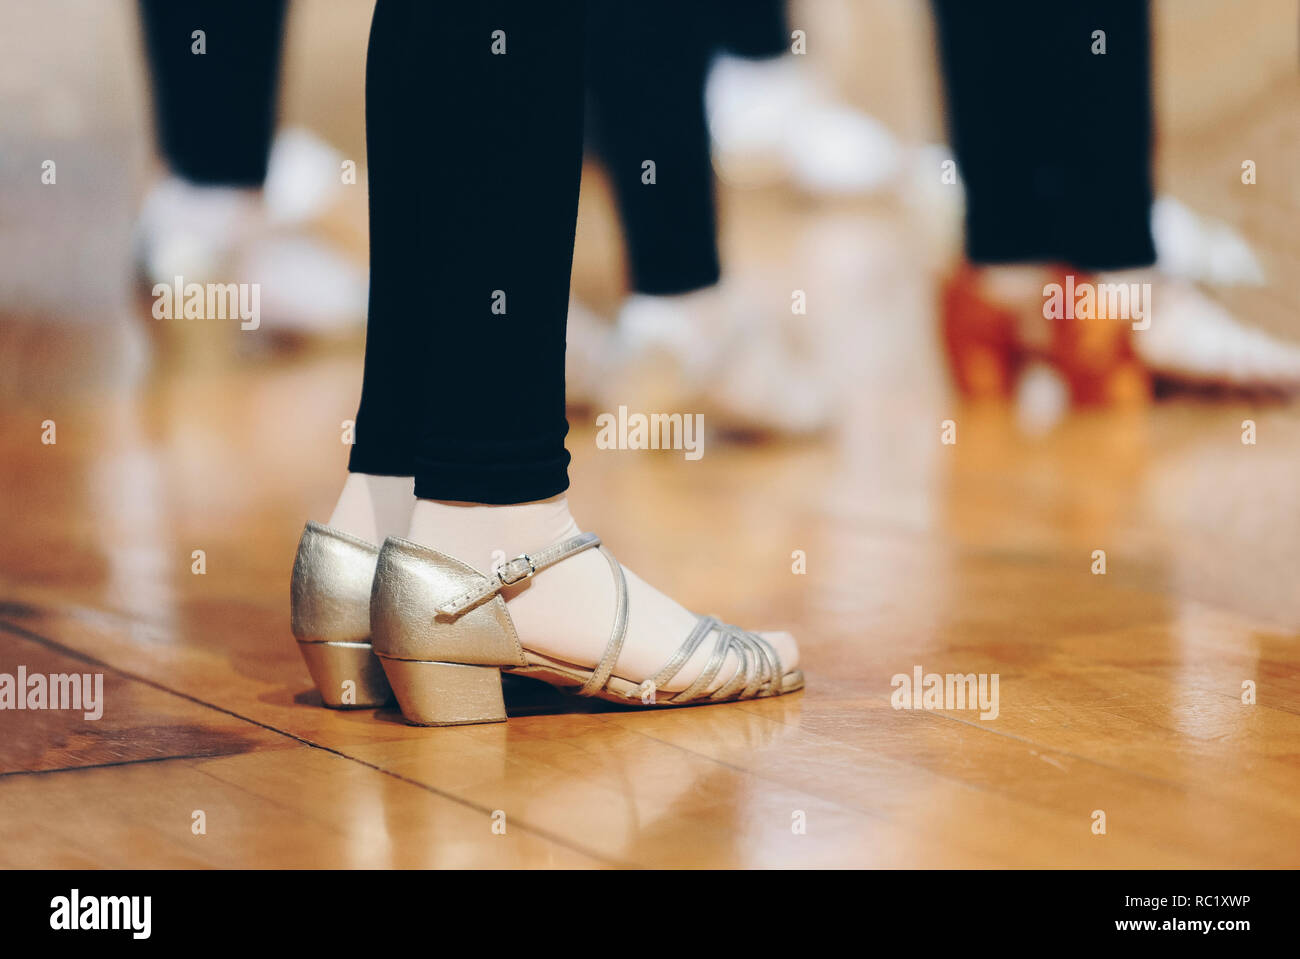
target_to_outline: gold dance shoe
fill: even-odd
[[[369,612],[371,593],[379,551],[376,546],[332,528],[309,521],[300,539],[291,581],[291,629],[325,706],[333,708],[374,708],[387,702],[392,694],[382,668],[371,649]]]
[[[804,682],[801,670],[785,671],[772,644],[762,637],[703,615],[668,662],[653,676],[639,682],[613,674],[627,631],[628,595],[622,567],[593,534],[584,533],[507,562],[489,576],[454,558],[405,540],[389,537],[379,554],[370,609],[372,642],[406,720],[416,725],[455,725],[506,721],[501,675],[506,672],[539,679],[572,693],[631,705],[684,706],[774,696],[802,689]],[[548,658],[522,645],[501,591],[589,548],[598,548],[608,561],[616,588],[616,613],[608,645],[594,668]],[[666,687],[705,642],[712,642],[712,652],[699,676],[684,689],[666,693]],[[734,672],[718,685],[717,678],[733,652]]]

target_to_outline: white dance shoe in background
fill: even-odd
[[[838,196],[876,192],[890,185],[899,174],[903,152],[892,133],[875,119],[833,98],[824,84],[793,56],[759,60],[720,55],[711,67],[706,88],[706,102],[717,170],[724,181],[738,186],[754,186],[784,178],[800,189],[815,194]]]
[[[293,337],[336,336],[358,332],[364,327],[369,281],[364,263],[343,253],[312,228],[338,198],[342,155],[307,131],[291,129],[277,135],[269,160],[267,179],[262,190],[194,184],[172,175],[152,186],[144,201],[137,226],[136,251],[139,269],[149,284],[173,284],[178,276],[186,282],[259,284],[261,327],[274,334]]]

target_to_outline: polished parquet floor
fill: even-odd
[[[506,866],[659,865],[1294,864],[1300,843],[1300,606],[1296,594],[1300,422],[1293,407],[1181,397],[1124,420],[1099,414],[1070,418],[1044,437],[1024,434],[1009,411],[968,409],[894,370],[860,390],[836,439],[802,446],[714,446],[696,463],[675,454],[596,450],[591,427],[578,419],[572,437],[575,512],[641,573],[690,604],[742,622],[793,628],[804,641],[808,690],[783,700],[663,712],[576,710],[544,691],[512,687],[508,725],[427,730],[405,726],[394,711],[335,713],[320,708],[287,629],[287,579],[301,521],[327,515],[345,461],[337,425],[350,415],[360,371],[353,354],[169,368],[163,363],[132,384],[84,382],[52,396],[9,395],[0,425],[5,521],[0,557],[0,672],[103,672],[105,712],[97,723],[58,712],[0,714],[0,860],[6,865]],[[999,714],[891,709],[891,676],[923,671],[999,674]],[[34,384],[49,335],[32,335],[18,379]],[[1256,420],[1259,443],[1241,444],[1242,419]],[[941,420],[956,421],[957,444],[940,443]],[[39,442],[45,419],[56,421],[57,444]],[[1106,575],[1092,573],[1095,549],[1106,550]],[[206,815],[206,835],[191,835],[194,810]],[[1094,810],[1105,811],[1106,835],[1092,834]],[[204,550],[206,573],[193,573],[193,550]],[[1244,681],[1255,683],[1257,703],[1242,703]]]
[[[0,673],[103,673],[103,719],[58,712],[0,712],[0,867],[1196,866],[1296,866],[1300,858],[1300,407],[1273,400],[1180,394],[1127,414],[1078,413],[1054,424],[1029,423],[1013,408],[965,406],[949,392],[934,334],[934,278],[946,260],[904,203],[814,205],[773,190],[722,194],[727,248],[734,272],[783,307],[803,288],[828,350],[825,374],[843,386],[843,423],[826,439],[788,445],[709,441],[704,457],[597,449],[591,410],[572,414],[573,512],[633,569],[694,608],[756,627],[791,628],[802,640],[807,691],[777,700],[658,712],[576,704],[524,681],[508,687],[508,724],[434,729],[407,727],[396,710],[323,710],[288,631],[288,575],[303,520],[327,518],[347,461],[339,425],[354,414],[361,369],[359,343],[275,352],[217,327],[160,328],[140,303],[99,319],[4,316],[0,332]],[[893,709],[891,678],[922,672],[998,675],[997,718],[969,709]],[[610,295],[610,213],[594,172],[584,202],[575,285],[592,303]],[[1293,185],[1280,183],[1243,223],[1274,271],[1300,259],[1294,236],[1276,225],[1297,212]],[[1274,286],[1241,300],[1275,330],[1296,319],[1296,274],[1280,271]],[[1278,146],[1294,134],[1294,112],[1267,98],[1234,135]],[[1186,186],[1228,145],[1214,140],[1166,164],[1168,181]],[[1231,209],[1227,188],[1206,188],[1205,206]],[[69,182],[93,212],[98,188]],[[944,420],[955,424],[956,443],[942,443]],[[1241,442],[1249,418],[1258,442]],[[58,442],[41,442],[52,419]]]

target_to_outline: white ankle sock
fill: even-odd
[[[414,500],[414,477],[396,477],[354,473],[349,473],[342,491],[329,521],[330,526],[378,546],[389,536],[405,536],[409,527]]]
[[[503,592],[522,644],[531,651],[587,669],[596,666],[609,640],[615,613],[615,583],[606,559],[595,550],[586,550]],[[486,573],[498,565],[522,553],[535,551],[581,532],[569,512],[566,498],[561,495],[544,501],[504,506],[417,500],[412,515],[408,539],[455,557]],[[627,635],[614,674],[636,684],[650,677],[665,665],[693,628],[698,617],[625,569],[629,596]],[[683,690],[703,670],[714,644],[706,640],[664,691]],[[797,651],[793,639],[783,634],[764,634],[776,647],[786,671],[797,665]],[[734,675],[735,661],[724,664],[710,687],[715,688]]]

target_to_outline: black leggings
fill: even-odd
[[[787,0],[711,0],[708,7],[714,18],[714,43],[718,49],[746,58],[763,59],[778,56],[788,51],[792,42],[787,14]]]
[[[592,0],[590,10],[588,87],[594,123],[589,137],[609,172],[623,226],[632,291],[670,296],[714,285],[720,277],[711,146],[704,101],[706,75],[712,58],[720,50],[751,58],[775,57],[789,50],[790,36],[786,18],[786,0],[655,0],[647,4],[618,0]],[[647,159],[655,161],[655,184],[645,183]]]
[[[203,0],[189,3],[176,0],[140,0],[145,44],[152,69],[156,135],[160,149],[173,171],[197,184],[260,186],[265,177],[273,130],[286,0]],[[195,52],[195,31],[202,31],[203,53]]]
[[[709,8],[698,0],[655,0],[649,4],[621,0],[592,0],[589,5],[588,91],[592,110],[592,141],[608,172],[623,225],[631,289],[644,294],[678,294],[713,285],[720,276],[711,153],[704,99],[705,76],[714,48],[714,27],[696,11]]]
[[[1142,0],[1093,0],[1086,4],[1021,0],[975,3],[968,0],[935,0],[951,137],[966,191],[966,243],[969,259],[982,263],[1054,261],[1091,269],[1146,266],[1156,258],[1148,220],[1151,202],[1151,112],[1148,7]],[[1095,30],[1105,31],[1106,53],[1092,53]]]
[[[632,291],[671,296],[716,284],[720,275],[711,148],[704,99],[705,80],[711,59],[720,49],[756,59],[779,55],[789,48],[785,0],[655,0],[646,4],[623,0],[596,0],[589,4],[588,90],[592,108],[591,138],[609,173],[623,226]],[[647,183],[646,161],[653,161],[654,184]]]
[[[546,498],[568,487],[564,377],[565,329],[582,155],[584,10],[581,0],[524,0],[447,4],[415,0],[378,0],[370,34],[366,84],[366,126],[370,188],[371,286],[364,380],[350,467],[355,472],[414,476],[417,497],[505,504]]]

